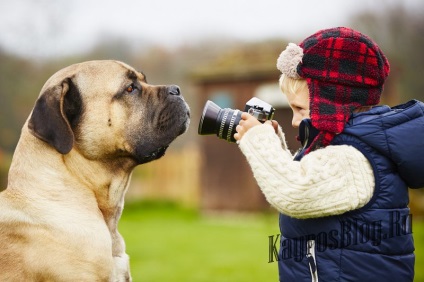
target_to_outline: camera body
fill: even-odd
[[[268,120],[272,120],[274,115],[275,109],[269,104],[255,97],[251,99],[246,103],[244,111],[255,117],[256,119],[262,123],[263,123]]]
[[[224,139],[230,142],[236,142],[234,135],[236,132],[236,127],[241,119],[241,111],[228,108],[221,109],[218,105],[209,100],[205,104],[199,124],[198,131],[198,135],[205,135],[216,134],[220,139]],[[269,104],[255,97],[254,97],[246,103],[244,111],[247,112],[253,116],[259,121],[263,123],[267,120],[273,119],[275,109]]]

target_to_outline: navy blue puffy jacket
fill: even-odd
[[[424,103],[414,100],[396,107],[378,106],[367,112],[353,114],[342,133],[336,136],[331,145],[340,145],[345,144],[353,146],[364,154],[372,166],[375,178],[375,190],[370,202],[361,208],[341,215],[310,219],[296,219],[280,214],[281,240],[279,254],[279,269],[280,281],[413,281],[414,269],[414,247],[412,235],[411,218],[408,206],[408,188],[419,188],[424,186]]]

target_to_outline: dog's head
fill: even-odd
[[[47,81],[42,90],[28,122],[28,127],[33,135],[53,146],[61,154],[67,154],[73,149],[77,150],[88,159],[101,160],[128,158],[134,160],[136,164],[141,164],[160,158],[173,140],[187,130],[189,122],[189,109],[181,94],[178,85],[158,86],[148,84],[144,74],[121,62],[115,61],[92,61],[70,66],[57,72]]]

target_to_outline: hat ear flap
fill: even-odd
[[[68,97],[70,90],[70,84],[73,89],[71,80],[67,78],[60,84],[49,88],[44,91],[37,100],[31,116],[29,120],[28,127],[31,133],[38,138],[46,142],[55,148],[60,154],[66,154],[70,152],[74,143],[74,134],[70,122],[74,123],[77,118],[77,114],[80,110],[80,97],[78,92],[76,105],[65,105],[74,99],[72,97]],[[67,109],[72,109],[73,113],[66,113]],[[72,117],[72,122],[67,118]]]

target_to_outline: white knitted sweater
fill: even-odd
[[[374,177],[372,168],[368,161],[362,153],[353,147],[348,145],[330,146],[311,152],[298,161],[293,161],[293,157],[287,147],[284,134],[280,128],[277,136],[271,124],[262,124],[251,128],[247,131],[239,142],[239,146],[251,167],[255,178],[259,186],[269,203],[283,214],[296,218],[310,218],[341,214],[348,211],[357,209],[368,203],[374,193]]]

